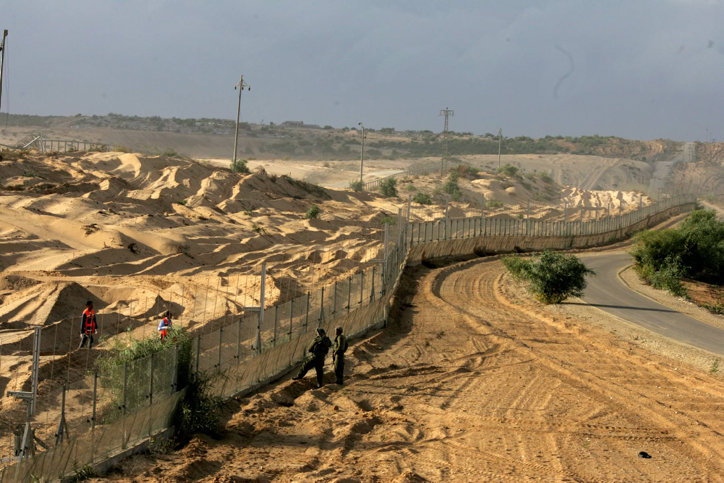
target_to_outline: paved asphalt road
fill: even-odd
[[[698,347],[717,354],[724,354],[724,330],[699,321],[681,313],[659,304],[648,298],[628,289],[617,276],[619,270],[633,262],[628,253],[620,252],[603,255],[579,256],[588,267],[596,271],[597,275],[588,278],[588,286],[582,299],[587,303],[669,338]]]

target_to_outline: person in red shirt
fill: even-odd
[[[172,324],[171,319],[171,315],[170,311],[166,311],[164,317],[160,322],[158,327],[158,331],[161,337],[161,341],[164,342],[171,328]]]
[[[81,341],[78,349],[83,348],[87,341],[89,350],[90,349],[94,341],[93,337],[97,330],[96,314],[94,310],[92,301],[88,301],[85,309],[82,314],[80,331],[81,337]]]

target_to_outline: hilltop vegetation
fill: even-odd
[[[287,121],[280,124],[271,123],[263,124],[240,123],[241,149],[242,156],[330,159],[355,159],[359,156],[361,139],[358,130],[348,127],[338,128],[305,123],[301,121]],[[111,113],[106,115],[45,116],[23,115],[8,115],[7,125],[28,128],[36,127],[40,130],[69,129],[80,135],[86,130],[109,129],[201,135],[233,136],[235,126],[233,120],[207,118],[191,119],[132,116]],[[537,139],[525,136],[502,138],[501,154],[546,154],[563,153],[620,157],[647,161],[671,154],[680,147],[680,143],[668,140],[638,141],[609,136],[592,135],[579,137],[547,136]],[[377,159],[418,158],[441,155],[443,151],[443,135],[428,130],[418,131],[398,131],[393,128],[368,129],[366,152],[368,158]],[[450,131],[448,149],[450,156],[485,154],[497,154],[499,142],[497,135],[489,133],[478,135],[468,132]]]

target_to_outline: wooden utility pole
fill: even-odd
[[[6,38],[8,34],[8,30],[6,28],[3,32],[3,36],[0,45],[0,108],[2,101],[2,85],[4,66],[5,46]]]
[[[242,91],[245,89],[250,90],[250,86],[244,83],[242,74],[238,83],[234,87],[235,91],[238,87],[239,92],[238,99],[237,114],[236,121],[235,134],[234,151],[232,161],[232,170],[236,164],[237,156],[238,136],[240,115],[241,97]]]

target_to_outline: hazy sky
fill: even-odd
[[[355,126],[359,120],[371,127],[442,130],[439,110],[447,106],[455,110],[450,126],[454,131],[495,132],[502,126],[505,135],[617,135],[633,138],[704,139],[708,128],[710,138],[724,139],[724,0],[552,0],[548,1],[306,0],[143,0],[0,0],[0,27],[9,29],[2,111],[38,114],[122,114],[234,118],[236,107],[234,84],[242,72],[253,89],[242,100],[242,119],[250,122],[297,120],[336,127]]]

